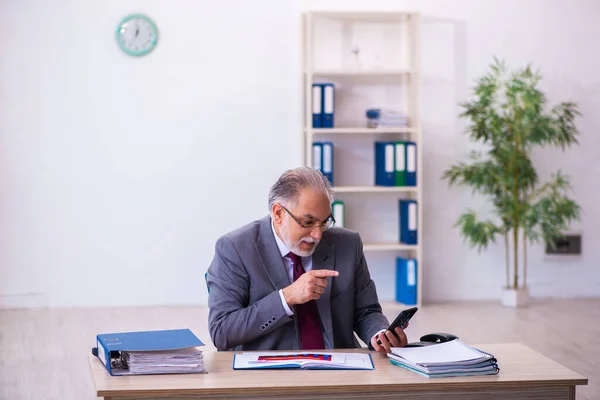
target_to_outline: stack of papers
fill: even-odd
[[[360,353],[301,353],[297,352],[259,353],[254,352],[250,353],[235,354],[234,357],[233,369],[287,369],[291,368],[302,369],[342,369],[365,370],[373,370],[374,366],[370,354]]]
[[[492,355],[466,345],[458,339],[452,341],[421,347],[397,348],[392,348],[392,353],[387,353],[392,364],[411,370],[427,377],[443,377],[462,376],[485,375],[497,374],[499,370],[496,358]]]
[[[124,362],[127,369],[133,374],[152,374],[175,373],[192,373],[205,372],[203,364],[203,352],[195,348],[187,348],[183,349],[162,351],[121,351],[122,362]]]
[[[384,127],[403,127],[408,126],[408,118],[402,113],[398,111],[385,109],[368,109],[366,112],[367,122],[367,126],[371,128]]]

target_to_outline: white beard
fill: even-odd
[[[290,238],[289,232],[289,228],[290,218],[286,218],[282,224],[280,231],[284,244],[289,248],[291,252],[301,257],[307,257],[312,256],[317,246],[320,241],[308,236],[301,239],[297,242],[293,242]],[[311,243],[315,244],[311,250],[303,250],[299,247],[302,242]]]

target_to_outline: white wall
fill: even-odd
[[[296,16],[285,2],[275,0],[202,2],[190,1],[53,1],[14,1],[1,3],[2,46],[0,64],[1,200],[0,305],[39,305],[62,306],[198,303],[207,301],[203,275],[211,259],[217,236],[267,212],[267,190],[280,172],[301,162],[299,127],[299,64],[292,26]],[[154,18],[160,31],[159,45],[149,56],[137,59],[124,55],[115,44],[114,30],[121,17],[140,10]]]
[[[12,0],[0,4],[0,194],[0,306],[62,306],[206,303],[203,275],[212,256],[214,241],[221,234],[265,213],[267,188],[283,169],[300,163],[301,84],[299,75],[300,13],[306,10],[363,10],[367,3],[359,0],[243,1],[197,2],[193,1],[55,2]],[[496,54],[516,67],[532,61],[546,74],[543,84],[550,101],[577,100],[585,117],[579,121],[582,145],[565,156],[553,150],[536,153],[536,161],[544,177],[559,167],[572,176],[576,197],[584,209],[584,219],[572,229],[583,234],[583,255],[569,261],[547,260],[539,246],[529,250],[529,280],[533,296],[600,296],[599,240],[598,215],[595,205],[600,189],[596,178],[600,165],[596,155],[600,142],[594,128],[600,124],[599,57],[595,52],[600,5],[593,1],[516,1],[372,0],[367,9],[420,11],[423,15],[422,60],[423,81],[421,112],[424,125],[424,222],[425,247],[424,299],[430,301],[498,298],[504,278],[503,248],[499,245],[480,255],[464,246],[452,224],[471,198],[469,190],[450,189],[438,178],[448,165],[462,158],[468,148],[458,105]],[[139,60],[127,57],[118,50],[113,38],[113,28],[123,14],[141,10],[154,18],[160,30],[160,44],[152,54]],[[393,299],[393,253],[368,258],[382,299]]]

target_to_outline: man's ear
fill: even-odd
[[[278,203],[274,203],[271,210],[273,218],[274,223],[278,224],[282,223],[284,210],[282,206]]]

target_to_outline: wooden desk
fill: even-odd
[[[475,345],[480,349],[492,353],[498,358],[500,374],[491,376],[437,378],[431,379],[391,364],[386,356],[372,352],[375,370],[371,371],[252,370],[246,371],[232,369],[233,354],[229,352],[205,352],[206,374],[156,375],[111,377],[96,356],[88,355],[98,397],[103,396],[107,399],[168,399],[179,398],[226,399],[302,399],[306,398],[341,399],[419,399],[450,400],[456,399],[499,400],[520,399],[575,400],[575,385],[587,385],[588,379],[521,344],[501,344]]]

